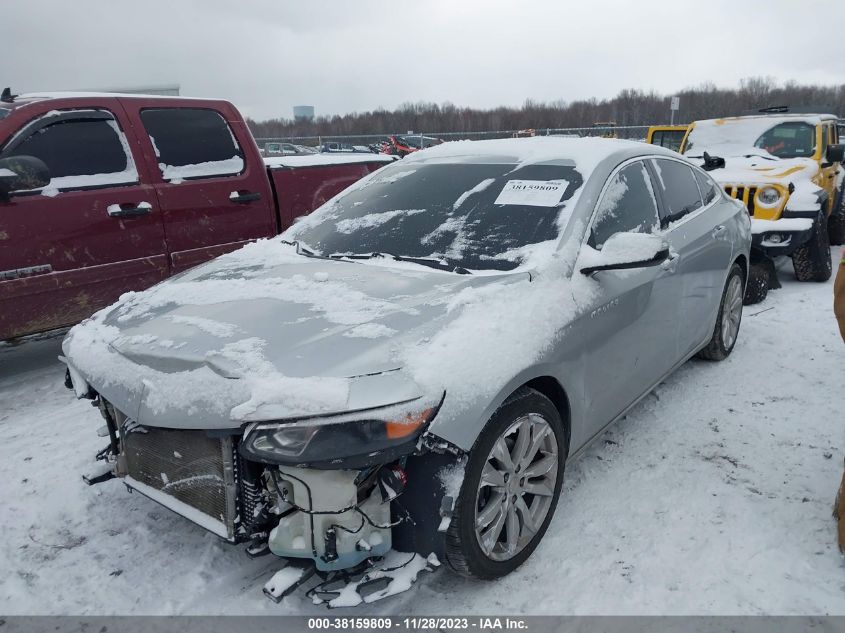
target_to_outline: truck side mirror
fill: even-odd
[[[833,144],[827,146],[826,155],[826,162],[833,164],[834,163],[841,163],[845,158],[845,145],[841,144]]]
[[[0,159],[0,199],[7,200],[11,191],[37,189],[47,186],[51,179],[48,167],[43,161],[35,157],[22,155]]]

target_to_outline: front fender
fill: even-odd
[[[477,401],[474,406],[457,408],[454,403],[450,403],[448,391],[440,411],[429,428],[428,432],[454,445],[464,451],[470,451],[480,436],[488,421],[500,406],[515,392],[521,387],[535,380],[543,378],[552,378],[559,384],[568,402],[568,412],[561,412],[572,438],[576,438],[576,432],[582,425],[575,423],[583,418],[583,400],[572,395],[583,393],[582,380],[582,372],[572,371],[565,377],[561,376],[560,365],[544,362],[522,371],[511,378],[494,396],[483,401]],[[574,364],[578,359],[571,359]]]

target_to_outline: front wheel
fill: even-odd
[[[510,573],[527,559],[541,540],[552,518],[560,493],[567,450],[567,442],[563,423],[555,405],[546,397],[534,389],[522,388],[509,398],[491,417],[471,452],[461,490],[446,537],[446,558],[450,567],[460,575],[484,579],[494,579]]]
[[[734,263],[730,270],[721,301],[713,334],[709,343],[698,353],[699,357],[708,360],[721,361],[729,356],[737,340],[741,322],[743,302],[743,283],[744,279],[743,270],[739,264]]]
[[[821,214],[814,223],[814,233],[806,243],[802,245],[793,253],[792,258],[796,279],[800,281],[810,281],[823,282],[828,280],[832,273],[832,266],[827,221]]]

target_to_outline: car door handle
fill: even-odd
[[[232,191],[229,196],[229,200],[236,203],[247,203],[261,200],[262,195],[258,192],[242,191]]]
[[[724,232],[726,227],[723,225],[718,225],[712,230],[711,234],[715,239],[719,236]]]
[[[152,204],[143,201],[136,204],[132,203],[110,204],[107,208],[107,212],[109,216],[119,218],[127,218],[144,216],[152,212]]]

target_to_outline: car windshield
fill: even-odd
[[[690,131],[684,153],[691,157],[703,157],[704,152],[721,157],[734,157],[752,155],[782,158],[809,157],[815,153],[815,124],[804,121],[785,121],[770,117],[742,117],[730,119],[721,119],[696,122]]]
[[[791,122],[778,125],[763,133],[757,140],[755,146],[764,149],[773,155],[782,158],[791,158],[803,156],[812,156],[815,152],[815,126],[806,123],[796,122]]]
[[[291,228],[284,236],[324,256],[381,253],[406,257],[444,260],[450,267],[480,270],[512,270],[522,262],[535,245],[557,239],[560,230],[559,215],[564,203],[582,186],[582,176],[572,165],[540,164],[517,166],[512,163],[442,162],[437,161],[396,164],[382,169],[368,182],[352,189]]]

